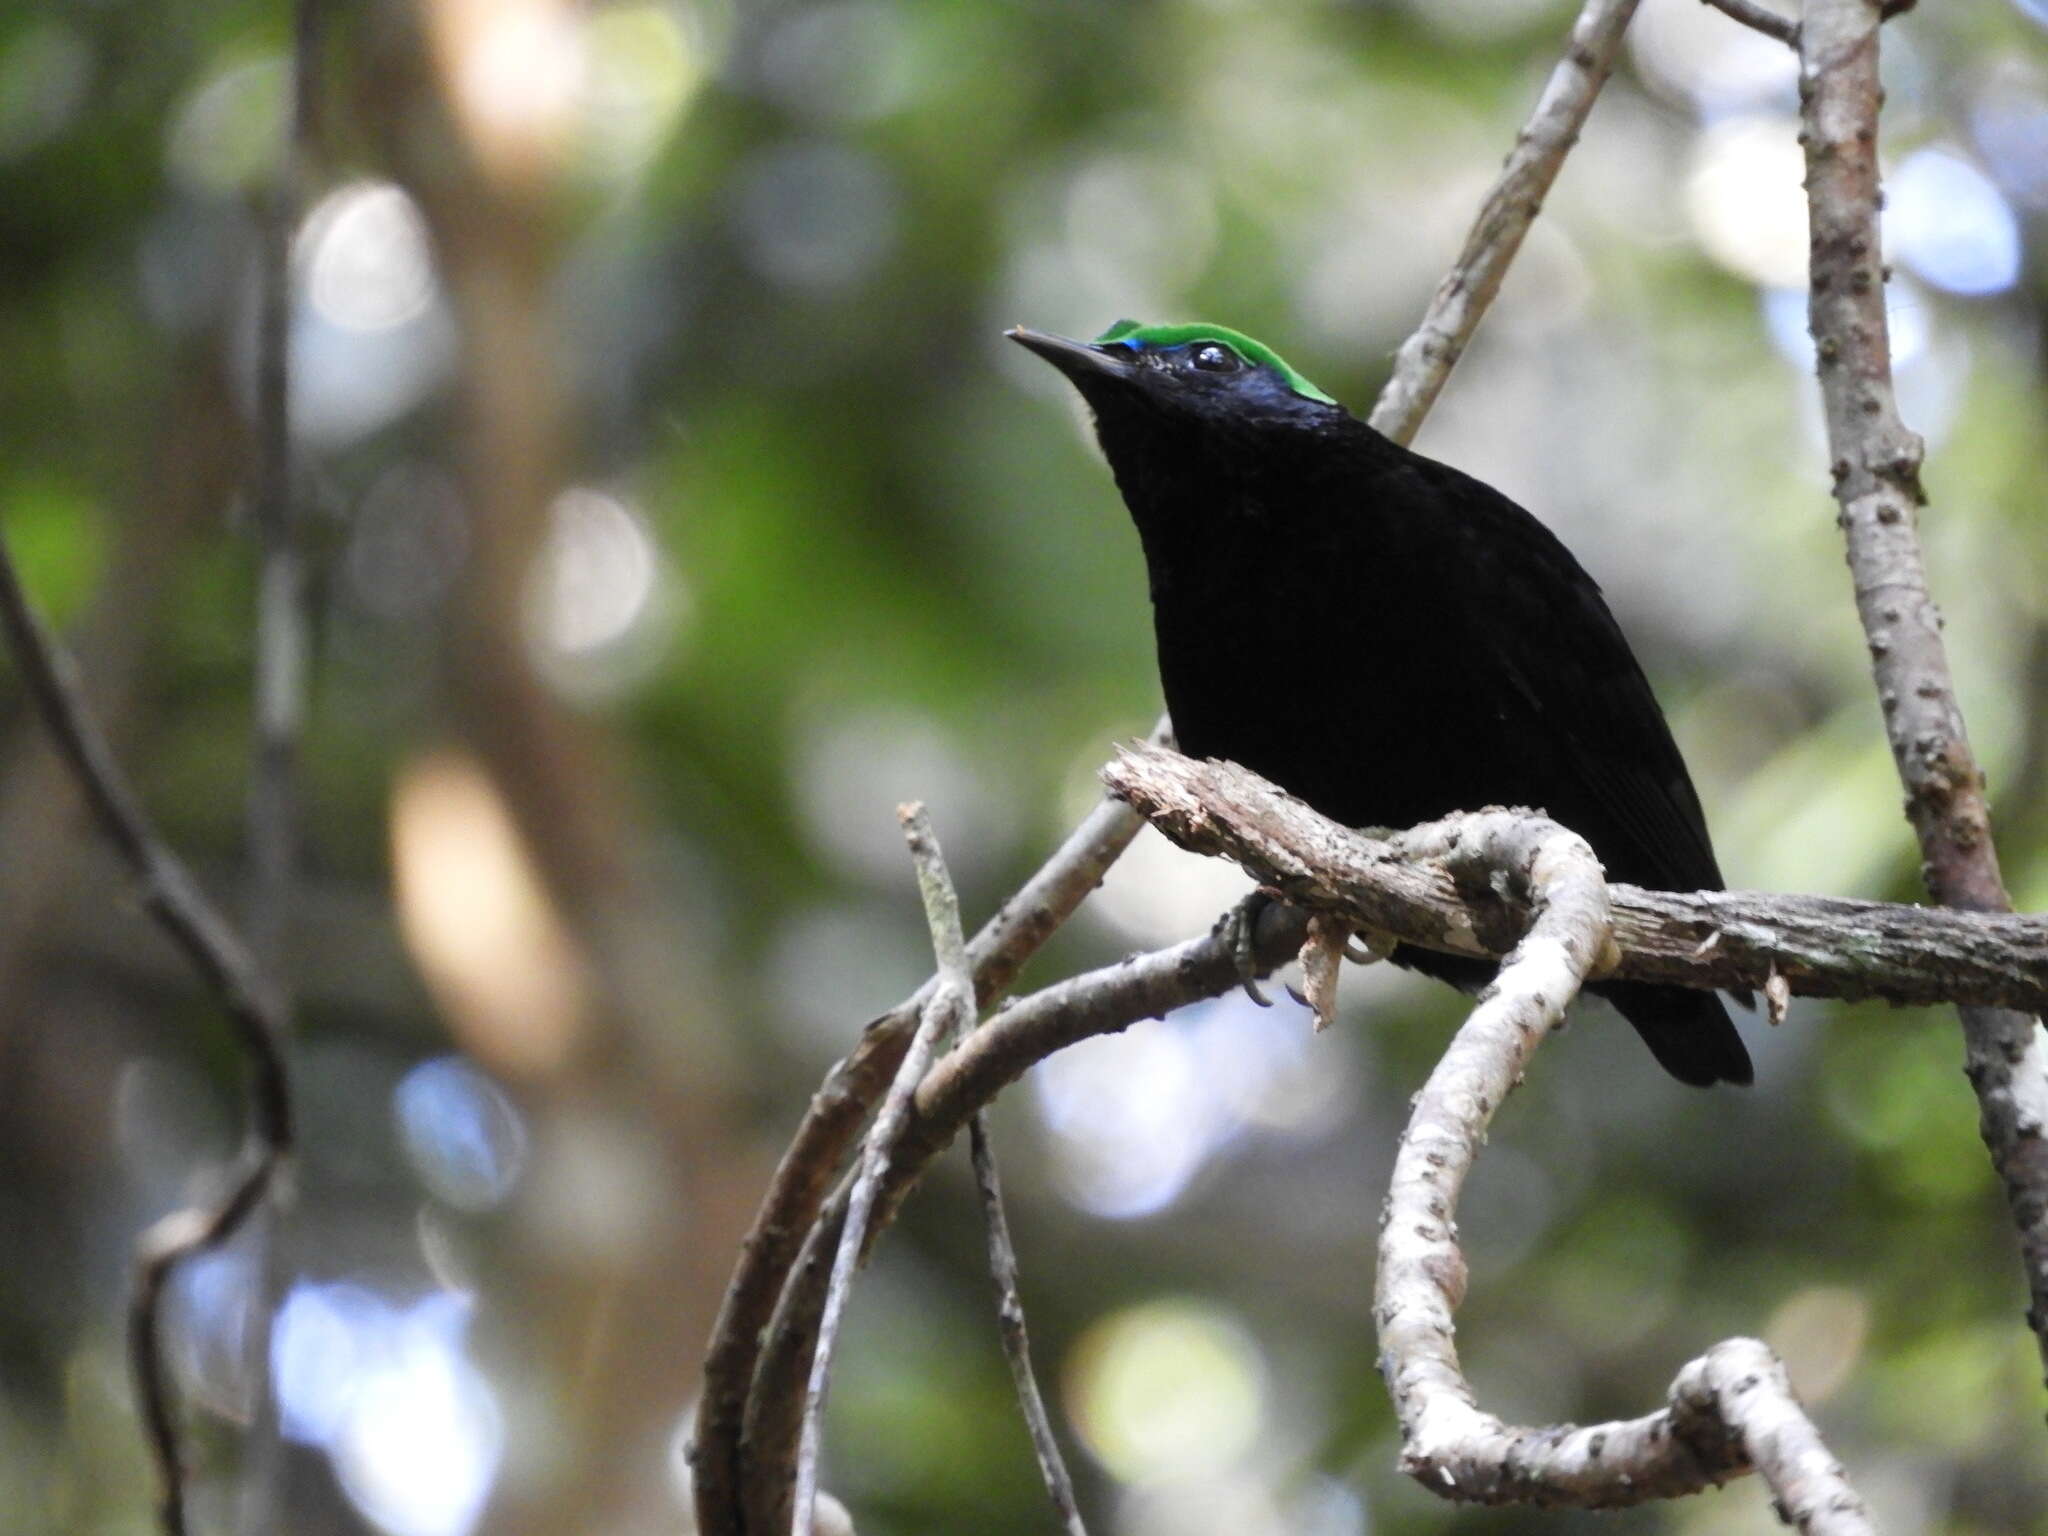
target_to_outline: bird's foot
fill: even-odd
[[[1388,959],[1399,942],[1389,934],[1373,930],[1353,931],[1346,937],[1343,952],[1345,958],[1361,966],[1373,964]]]
[[[1272,1007],[1272,1000],[1258,984],[1257,937],[1259,921],[1266,910],[1279,900],[1275,892],[1262,888],[1249,894],[1220,917],[1213,932],[1228,945],[1233,958],[1239,983],[1246,996],[1260,1007]]]

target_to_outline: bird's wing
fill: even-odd
[[[1719,888],[1722,884],[1698,795],[1647,679],[1593,579],[1552,532],[1510,499],[1462,474],[1455,501],[1475,525],[1466,552],[1473,564],[1465,598],[1488,611],[1470,615],[1474,632],[1487,637],[1498,706],[1516,738],[1531,741],[1533,751],[1552,753],[1550,813],[1587,837],[1616,879],[1678,890]]]

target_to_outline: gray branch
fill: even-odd
[[[856,1048],[830,1071],[778,1165],[733,1272],[708,1348],[698,1420],[690,1454],[696,1515],[702,1536],[737,1536],[747,1528],[741,1501],[747,1455],[743,1442],[749,1400],[761,1355],[761,1341],[861,1124],[902,1061],[917,1020],[939,984],[935,977],[897,1007],[869,1022]],[[1081,904],[1144,824],[1126,805],[1107,800],[1096,807],[1024,886],[983,926],[968,947],[979,1009],[991,1006],[1006,993],[1024,964]],[[1153,738],[1168,734],[1163,720]]]
[[[1709,989],[1784,988],[1801,995],[1925,1004],[1966,1001],[2038,1008],[2048,1003],[2048,920],[1812,896],[1733,892],[1669,893],[1614,883],[1614,949],[1594,974]],[[1232,858],[1257,879],[1310,913],[1327,913],[1360,930],[1436,950],[1475,956],[1502,956],[1527,926],[1527,899],[1515,891],[1470,883],[1440,858],[1418,856],[1455,817],[1382,840],[1340,826],[1246,769],[1227,763],[1197,762],[1166,749],[1134,744],[1104,771],[1105,782],[1183,848]]]
[[[1465,888],[1520,887],[1530,892],[1527,930],[1419,1093],[1398,1150],[1381,1229],[1374,1311],[1384,1373],[1403,1434],[1402,1469],[1438,1495],[1461,1502],[1559,1504],[1603,1508],[1681,1496],[1753,1469],[1765,1478],[1780,1506],[1807,1536],[1870,1536],[1869,1520],[1793,1396],[1775,1356],[1753,1340],[1728,1340],[1681,1370],[1664,1411],[1640,1419],[1592,1426],[1511,1426],[1481,1409],[1456,1356],[1454,1315],[1465,1294],[1467,1269],[1457,1237],[1457,1200],[1494,1115],[1585,980],[1610,959],[1620,933],[1600,866],[1583,839],[1543,818],[1511,811],[1458,816],[1403,836],[1407,856],[1440,866]]]
[[[1588,0],[1575,22],[1568,44],[1480,210],[1459,256],[1441,283],[1421,324],[1397,352],[1394,370],[1368,421],[1396,443],[1409,444],[1491,303],[1611,71],[1638,0]]]
[[[1801,35],[1802,144],[1805,151],[1811,244],[1809,321],[1815,343],[1838,515],[1885,725],[1932,897],[1943,905],[1981,914],[2010,911],[1989,823],[1983,778],[1968,740],[1918,539],[1923,443],[1900,419],[1892,380],[1879,223],[1880,8],[1869,0],[1809,0]],[[2048,1041],[2035,1018],[2039,1000],[1970,998],[1961,1009],[1967,1075],[1980,1100],[1980,1129],[2013,1211],[2031,1296],[2028,1318],[2048,1364],[2048,1100]]]

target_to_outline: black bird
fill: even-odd
[[[1700,802],[1653,692],[1594,581],[1553,533],[1509,498],[1462,472],[1401,447],[1355,418],[1261,343],[1218,325],[1145,326],[1124,320],[1090,343],[1018,328],[1007,334],[1064,372],[1092,409],[1098,438],[1140,535],[1148,568],[1163,692],[1183,751],[1244,763],[1345,825],[1401,827],[1492,804],[1538,807],[1585,837],[1614,879],[1670,891],[1722,888]],[[1624,1013],[1666,1070],[1686,1084],[1750,1083],[1752,1063],[1718,996],[1685,988],[1609,981],[1592,988]],[[1484,963],[1402,946],[1395,961],[1470,988],[1492,975]]]

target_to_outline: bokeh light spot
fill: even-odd
[[[527,1136],[524,1120],[503,1090],[460,1057],[442,1057],[416,1066],[400,1081],[394,1096],[402,1143],[423,1181],[436,1196],[463,1211],[483,1211],[501,1203],[514,1186],[526,1160]]]
[[[1886,247],[1925,281],[1950,292],[1975,296],[2002,292],[2012,287],[2020,275],[2022,250],[2018,222],[2010,206],[1989,177],[1952,148],[1929,146],[1913,151],[1887,181],[1884,230]]]
[[[1267,1368],[1258,1344],[1236,1320],[1216,1307],[1191,1300],[1153,1301],[1116,1312],[1094,1323],[1076,1344],[1067,1364],[1066,1393],[1070,1414],[1084,1443],[1101,1464],[1124,1482],[1141,1483],[1184,1477],[1199,1471],[1219,1475],[1253,1449],[1267,1412]]]
[[[1803,189],[1804,163],[1795,118],[1754,114],[1711,124],[1700,136],[1686,190],[1686,205],[1696,235],[1707,254],[1723,267],[1758,284],[1793,288],[1805,286],[1808,260],[1807,215]]]

